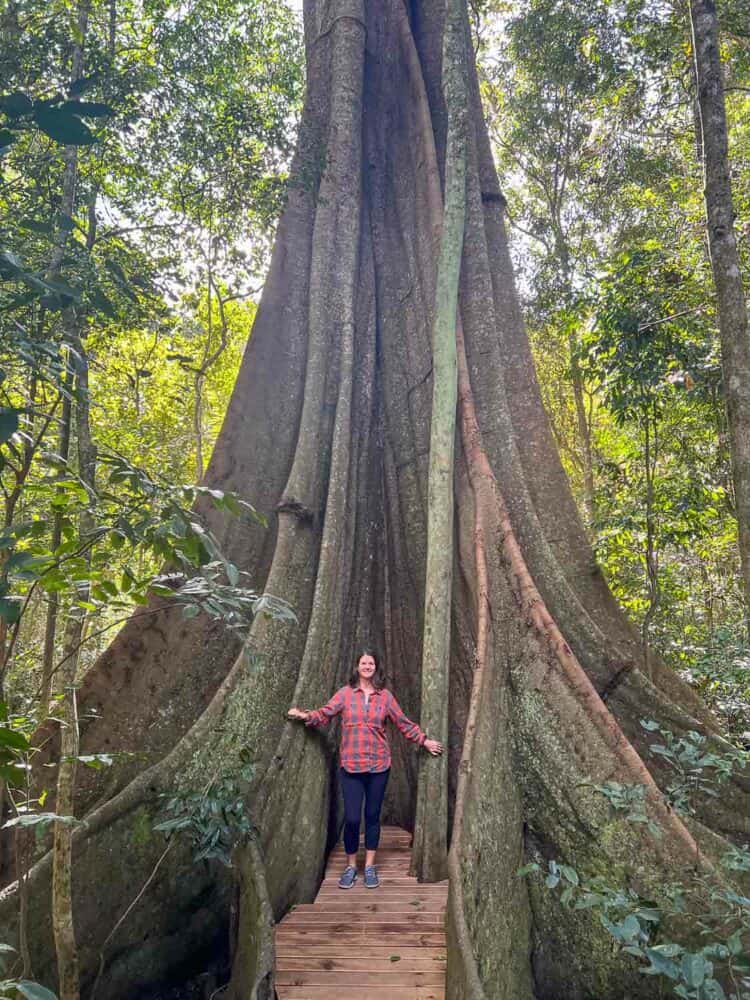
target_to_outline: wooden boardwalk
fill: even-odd
[[[380,887],[371,891],[363,887],[364,851],[360,849],[357,883],[349,890],[340,890],[337,883],[346,861],[341,844],[332,852],[321,887],[314,903],[298,906],[280,922],[276,929],[276,992],[280,1000],[444,1000],[446,951],[444,924],[448,882],[426,885],[408,875],[410,856],[410,834],[396,827],[383,827],[377,858]]]

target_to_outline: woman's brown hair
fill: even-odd
[[[357,668],[361,658],[366,655],[371,656],[375,662],[375,671],[372,678],[372,684],[375,689],[380,690],[386,687],[387,679],[381,664],[379,655],[375,649],[371,647],[362,647],[357,655],[349,679],[349,684],[353,689],[359,686],[359,676]]]

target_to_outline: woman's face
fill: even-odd
[[[374,657],[368,654],[363,654],[358,661],[358,673],[361,680],[371,681],[376,669],[376,666]]]

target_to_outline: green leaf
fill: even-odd
[[[15,118],[31,113],[33,108],[33,104],[30,98],[22,92],[15,92],[0,97],[0,111],[3,111],[8,117]]]
[[[742,933],[740,927],[726,940],[726,945],[729,951],[733,956],[737,956],[741,955],[743,950]]]
[[[579,885],[579,876],[575,869],[569,866],[561,864],[559,867],[562,874],[568,882],[575,886]]]
[[[79,78],[71,84],[68,91],[71,97],[77,96],[91,89],[99,79],[100,73],[96,72],[88,76]]]
[[[6,407],[0,407],[0,443],[4,443],[17,431],[19,423],[19,411],[14,408]]]
[[[21,276],[25,275],[24,264],[20,257],[10,251],[5,250],[0,253],[0,276],[8,277]]]
[[[194,604],[190,604],[183,607],[183,618],[187,619],[191,619],[197,617],[200,612],[200,607]]]
[[[15,985],[18,992],[28,1000],[57,1000],[56,994],[37,983],[25,980],[18,980]]]
[[[521,867],[517,870],[516,875],[520,877],[524,877],[529,874],[539,871],[540,867],[538,863],[530,863]]]
[[[90,145],[97,141],[95,136],[84,122],[74,114],[52,108],[37,108],[34,112],[34,120],[40,129],[51,138],[64,145]]]
[[[26,751],[30,749],[30,744],[24,735],[17,731],[4,726],[0,726],[0,747],[8,747],[15,750]]]
[[[111,318],[116,317],[116,311],[114,305],[100,288],[95,288],[91,294],[90,300],[92,304],[98,311]]]
[[[49,235],[53,233],[54,228],[51,222],[43,220],[31,219],[22,219],[19,223],[19,227],[25,230],[42,234]]]
[[[24,550],[14,552],[7,561],[5,565],[5,572],[9,574],[18,575],[24,574],[28,577],[30,570],[35,566],[37,566],[46,561],[36,556],[31,552]],[[31,574],[32,578],[37,574]]]
[[[680,973],[680,968],[678,963],[655,952],[655,950],[650,948],[645,948],[645,955],[652,962],[650,966],[642,970],[644,974],[651,975],[663,975],[672,980],[678,980]]]
[[[9,625],[13,625],[19,620],[22,610],[22,603],[20,598],[16,597],[2,597],[0,600],[0,617]]]
[[[5,822],[2,828],[9,828],[17,826],[26,827],[48,824],[54,822],[61,822],[66,824],[73,825],[78,822],[73,816],[67,815],[63,816],[55,813],[45,812],[40,813],[24,813]]]
[[[76,115],[97,118],[108,117],[114,114],[114,109],[105,103],[95,102],[85,102],[74,100],[66,102],[60,106],[61,109]]]
[[[713,966],[701,953],[686,953],[682,955],[681,966],[681,971],[683,978],[688,986],[695,988],[700,987],[703,983],[713,972]]]
[[[74,759],[88,767],[96,770],[100,770],[113,764],[113,758],[112,754],[102,753],[97,754],[79,755],[73,758],[63,758],[67,760]]]
[[[12,764],[6,763],[0,763],[0,778],[9,785],[15,788],[25,788],[27,780],[27,775],[25,770]]]

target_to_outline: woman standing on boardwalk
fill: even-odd
[[[290,718],[302,720],[307,726],[316,727],[326,725],[335,715],[342,714],[342,732],[340,754],[340,774],[345,813],[344,844],[348,864],[339,881],[340,888],[351,888],[357,877],[357,854],[359,843],[360,816],[363,798],[365,803],[365,844],[366,852],[364,879],[366,888],[376,888],[379,884],[375,860],[380,834],[380,816],[391,764],[390,748],[385,730],[385,721],[390,718],[406,738],[422,746],[434,756],[443,753],[442,743],[427,738],[426,734],[404,714],[393,694],[386,688],[384,673],[373,650],[365,649],[360,655],[347,685],[339,689],[325,706],[311,712],[292,707],[288,713]]]

